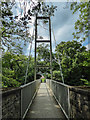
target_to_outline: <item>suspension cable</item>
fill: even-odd
[[[58,63],[60,68],[62,80],[62,81],[64,85],[64,79],[62,69],[61,63],[58,51],[57,53],[58,57]],[[51,29],[52,31],[55,43],[55,49],[56,47],[56,40],[53,28]],[[48,30],[48,29],[44,27],[39,24],[37,24],[46,30]],[[55,60],[55,62],[56,62],[56,61]]]
[[[32,46],[33,37],[32,36],[31,40],[30,44],[31,43],[29,51],[29,57],[28,55],[27,65],[25,77],[25,83],[24,83],[25,85],[27,81],[27,77],[29,64],[31,54]],[[34,34],[34,28],[33,30],[33,36]]]
[[[62,69],[61,63],[58,51],[57,52],[58,58],[58,62],[60,69],[61,73],[60,71],[61,75],[63,84],[64,84],[64,79]],[[55,43],[55,49],[56,47],[56,41],[54,31],[52,27],[52,31]]]
[[[57,53],[58,57],[58,62],[57,62],[59,65],[60,69],[61,73],[60,71],[61,75],[63,84],[64,84],[64,78],[62,70],[61,62],[58,51]],[[51,29],[52,31],[55,43],[55,49],[56,47],[56,40],[53,28]],[[39,24],[38,25],[40,26],[44,29],[48,31],[48,29]],[[56,62],[56,61],[55,60],[55,62]]]

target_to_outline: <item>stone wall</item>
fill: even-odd
[[[3,92],[2,95],[2,113],[3,119],[6,118],[20,118],[20,108],[21,110],[20,103],[21,105],[20,101],[21,101],[20,95],[21,97],[20,92],[20,88],[17,88],[17,89],[6,91],[8,92]]]
[[[75,120],[79,119],[86,120],[90,120],[90,87],[88,88],[87,88],[79,87],[81,88],[77,87],[72,87],[68,90],[70,90],[69,94],[70,92],[70,117],[75,119]]]

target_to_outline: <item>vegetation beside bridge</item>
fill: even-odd
[[[18,16],[20,15],[15,16],[14,14],[15,14],[12,9],[15,7],[17,9],[15,1],[4,2],[0,2],[1,7],[2,19],[1,18],[2,26],[0,32],[1,32],[2,48],[2,86],[5,87],[17,87],[23,85],[25,80],[26,70],[28,57],[25,54],[25,49],[24,51],[25,44],[27,48],[28,43],[32,42],[32,39],[34,39],[34,36],[30,34],[29,36],[29,28],[28,26],[30,22],[32,16],[34,16],[37,11],[40,15],[47,16],[54,16],[55,11],[57,10],[57,6],[53,5],[47,5],[47,4],[43,2],[35,4],[33,6],[32,11],[30,8],[26,14],[26,11],[23,11],[23,17]],[[72,32],[74,37],[74,40],[66,42],[62,42],[57,45],[55,49],[56,50],[52,55],[53,62],[52,66],[53,72],[53,78],[54,80],[62,82],[62,80],[60,68],[59,64],[56,62],[58,59],[58,53],[60,58],[62,69],[62,71],[65,83],[69,85],[73,85],[77,86],[80,85],[84,85],[89,86],[90,84],[89,69],[90,63],[89,65],[90,57],[90,53],[89,49],[88,52],[84,46],[82,46],[82,42],[86,40],[88,36],[89,28],[88,30],[89,18],[88,20],[89,12],[89,3],[87,2],[85,3],[81,2],[79,3],[75,2],[70,4],[73,14],[77,12],[78,10],[80,11],[79,18],[75,23],[75,28],[76,32],[73,33],[73,30]],[[39,55],[38,58],[38,63],[41,65],[49,65],[48,60],[49,62],[49,57],[50,53],[49,52],[48,45],[41,44],[38,48],[37,51]],[[28,72],[27,77],[27,83],[34,80],[34,57],[30,56]],[[45,78],[50,78],[50,71],[47,69],[42,69],[42,68],[37,70],[37,72],[41,71]],[[26,4],[23,4],[25,9],[23,10],[26,10]],[[44,24],[48,22],[43,20]],[[38,74],[37,78],[40,78]],[[76,41],[80,40],[80,42]],[[4,50],[7,49],[7,51]]]
[[[90,85],[89,76],[89,58],[90,54],[89,51],[87,51],[85,47],[80,44],[79,42],[75,41],[69,41],[67,42],[61,42],[61,43],[57,45],[55,54],[54,52],[53,55],[53,60],[58,59],[57,56],[57,52],[59,53],[62,67],[62,69],[64,77],[65,83],[69,85],[75,85],[73,86],[84,85]],[[2,59],[2,69],[3,77],[2,81],[3,83],[3,87],[17,87],[23,84],[24,84],[26,68],[27,64],[27,56],[21,54],[19,55],[13,54],[15,53],[5,52]],[[45,46],[45,48],[43,44],[39,46],[38,47],[37,51],[39,55],[37,59],[39,59],[38,63],[41,65],[48,65],[49,63],[49,51],[48,46]],[[34,80],[34,57],[30,57],[28,73],[27,82],[30,82]],[[62,82],[62,78],[60,72],[59,65],[57,62],[53,61],[53,79],[58,81]],[[42,74],[43,72],[43,74],[45,78],[50,78],[50,71],[47,69],[40,68]],[[40,60],[43,58],[43,61]]]

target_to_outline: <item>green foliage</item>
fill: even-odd
[[[8,1],[8,2],[5,0],[5,2],[2,2],[1,0],[0,4],[1,8],[0,10],[1,16],[1,21],[2,25],[0,29],[1,35],[0,37],[2,41],[2,49],[5,50],[5,46],[9,51],[12,51],[17,54],[22,54],[22,49],[24,49],[20,46],[26,45],[27,42],[30,42],[31,38],[29,35],[28,27],[22,24],[22,21],[16,20],[14,16],[14,14],[12,10],[15,5],[15,2]]]
[[[3,87],[19,87],[20,86],[20,82],[19,82],[14,79],[10,77],[8,77],[2,76],[2,78],[3,82],[1,83],[3,83],[2,86]]]
[[[56,50],[56,58],[57,56],[57,51],[59,55],[60,56],[62,68],[64,77],[65,83],[71,85],[82,85],[87,84],[85,83],[87,82],[82,82],[81,79],[86,79],[88,81],[87,83],[88,85],[90,79],[89,70],[90,70],[89,65],[90,56],[88,55],[90,55],[89,51],[86,51],[86,48],[79,43],[80,42],[74,41],[70,41],[66,42],[61,42],[61,43],[57,45]]]
[[[89,84],[88,80],[84,79],[80,79],[83,83],[84,85],[88,85]]]
[[[51,79],[51,74],[49,74],[51,73],[47,74],[47,79]]]
[[[12,9],[15,4],[15,2],[0,2],[1,10],[0,8],[0,13],[2,13],[2,17],[1,19],[2,25],[0,30],[2,43],[2,47],[4,50],[5,46],[8,48],[8,51],[3,55],[2,60],[2,72],[3,74],[2,79],[2,83],[3,87],[17,87],[24,84],[26,70],[27,64],[27,60],[28,58],[26,56],[22,55],[22,48],[21,47],[23,43],[26,44],[26,43],[31,41],[31,37],[29,34],[28,27],[28,23],[29,23],[31,18],[29,18],[38,12],[39,15],[48,16],[54,16],[54,13],[56,9],[56,6],[51,5],[51,6],[43,2],[36,4],[38,5],[33,6],[33,10],[29,9],[27,13],[23,15],[25,16],[19,19],[21,20],[15,20],[19,17],[17,15],[14,19]],[[57,53],[58,51],[60,57],[65,83],[71,85],[90,85],[90,79],[89,70],[90,62],[89,64],[90,58],[90,51],[86,51],[86,48],[82,46],[79,42],[75,41],[70,42],[70,41],[66,42],[62,42],[57,46],[56,51],[55,58],[59,58],[57,57]],[[79,10],[80,11],[79,18],[75,24],[76,33],[74,33],[73,32],[74,38],[78,39],[81,37],[81,33],[83,34],[82,37],[84,42],[88,35],[88,27],[89,29],[88,23],[89,3],[75,3],[75,2],[71,4],[71,10],[73,10],[73,14]],[[38,60],[37,64],[42,65],[50,65],[50,53],[47,45],[41,44],[37,49],[38,55]],[[29,68],[28,69],[27,82],[33,81],[34,77],[34,58],[31,57],[30,60]],[[59,66],[54,60],[53,63],[53,79],[61,81],[61,77],[60,73]],[[50,70],[46,69],[41,69],[39,70],[43,73],[48,73],[46,76],[47,78],[51,78]],[[44,21],[45,25],[48,21]],[[53,59],[54,59],[54,54],[52,55]]]
[[[29,8],[27,13],[25,14],[23,15],[25,16],[20,19],[25,23],[25,25],[29,23],[29,20],[31,23],[30,19],[31,21],[31,17],[36,15],[37,14],[41,16],[54,16],[55,10],[57,10],[57,6],[51,5],[42,1],[41,2],[37,2],[35,5],[34,2],[32,3],[32,1],[31,1],[30,0],[28,4],[30,4],[30,2],[31,2],[33,5],[31,10],[31,7]],[[47,22],[47,20],[44,20],[45,25]],[[27,7],[25,6],[24,6],[25,8]],[[23,12],[25,13],[25,11]]]
[[[62,82],[62,80],[60,70],[59,71],[55,70],[54,72],[53,70],[53,78],[54,80],[58,80],[58,81]]]
[[[41,62],[41,58],[42,59],[45,61],[49,61],[50,60],[50,56],[49,45],[47,44],[46,46],[43,42],[43,44],[40,44],[37,48],[37,53],[39,53],[38,58]],[[46,56],[47,56],[47,57],[46,58]]]
[[[4,54],[2,58],[2,70],[3,78],[2,76],[3,87],[17,87],[24,84],[25,78],[26,69],[27,65],[27,57],[24,55],[19,54],[21,55],[19,55],[8,52],[4,53]],[[27,70],[31,72],[28,72],[27,83],[28,82],[33,81],[34,77],[34,60],[31,56],[30,60],[29,69]]]
[[[19,15],[15,16],[14,15],[12,8],[15,7],[16,3],[15,1],[9,1],[5,0],[4,2],[2,1],[0,2],[1,10],[0,8],[1,17],[1,21],[2,25],[0,29],[1,37],[0,37],[2,41],[2,49],[5,50],[5,46],[10,52],[12,51],[17,54],[22,54],[23,50],[23,47],[21,47],[27,44],[27,43],[31,41],[33,36],[31,36],[31,34],[29,30],[29,25],[30,27],[29,23],[31,23],[31,16],[35,16],[37,12],[40,15],[46,16],[50,15],[48,16],[54,16],[54,13],[57,7],[52,5],[51,6],[46,4],[45,2],[38,2],[37,4],[33,2],[33,4],[32,2],[33,6],[31,10],[31,6],[27,13],[24,10],[27,9],[25,5],[27,4],[24,4],[24,9],[22,12],[23,16],[24,17],[18,18],[20,17]],[[33,1],[28,1],[28,4],[31,4],[29,3]],[[44,23],[47,23],[47,21],[44,21]],[[18,9],[18,7],[15,8]]]
[[[33,13],[34,11],[34,14],[36,10],[37,11],[39,15],[40,14],[44,16],[54,16],[54,13],[56,9],[57,11],[57,6],[46,4],[46,3],[42,1],[43,2],[40,2],[36,5],[38,6],[34,6],[31,12]],[[46,21],[45,20],[45,22],[46,22]]]
[[[40,44],[37,48],[37,54],[38,52],[37,59],[37,65],[48,66],[50,66],[50,52],[49,47],[51,47],[47,44]],[[50,72],[50,67],[49,69],[47,68],[48,69],[44,68],[39,68],[38,71],[39,73],[39,71],[44,74],[45,74],[47,75],[43,75],[47,78],[50,78],[50,74],[49,76]],[[54,62],[53,63],[53,67],[54,65],[53,70],[55,70],[55,67],[58,65]],[[52,58],[54,58],[54,54],[52,52]],[[48,73],[48,75],[46,74]]]
[[[56,54],[59,54],[61,62],[62,70],[64,76],[64,80],[66,84],[70,85],[74,85],[76,86],[81,85],[85,85],[89,86],[90,84],[90,77],[89,73],[90,69],[90,51],[86,51],[86,48],[79,43],[80,42],[74,41],[70,41],[66,42],[62,42],[56,46],[56,52],[54,56],[53,54],[53,59],[58,59],[58,55]],[[26,71],[27,64],[27,60],[28,58],[24,55],[18,54],[20,55],[18,55],[8,51],[4,53],[2,59],[2,75],[3,73],[2,79],[2,83],[3,87],[19,87],[19,86],[24,84]],[[48,65],[48,63],[50,59],[50,55],[49,51],[48,46],[39,45],[37,51],[39,55],[39,61],[36,63],[39,63],[41,65]],[[53,60],[53,65],[52,63],[53,69],[53,79],[58,81],[62,82],[61,73],[59,64],[54,61]],[[29,67],[28,70],[27,79],[27,83],[34,80],[34,58],[32,57],[30,57]],[[50,79],[51,78],[50,69],[45,69],[41,68],[36,72],[41,71],[41,73],[44,73],[43,76],[48,79]],[[48,61],[48,62],[46,61],[47,59]],[[42,60],[44,61],[41,61]]]
[[[2,70],[3,75],[2,79],[2,83],[3,87],[17,87],[23,84],[24,84],[26,70],[27,64],[27,57],[23,55],[21,55],[23,51],[23,47],[22,49],[23,44],[26,45],[26,43],[31,41],[31,37],[34,37],[29,35],[29,29],[28,25],[31,21],[31,16],[35,16],[36,12],[40,13],[39,14],[39,15],[48,16],[54,16],[54,11],[56,10],[56,6],[51,5],[51,6],[46,4],[43,2],[36,4],[34,4],[32,10],[31,7],[25,15],[25,12],[24,10],[23,13],[24,16],[19,19],[18,20],[19,15],[18,15],[14,17],[13,8],[16,4],[15,1],[7,1],[5,0],[4,2],[2,1],[0,2],[1,10],[0,8],[1,17],[1,21],[2,25],[0,30],[2,43],[2,48],[4,51],[6,47],[8,51],[9,52],[4,53],[2,60],[3,61],[2,66],[3,69]],[[31,56],[28,72],[29,70],[27,77],[27,82],[33,81],[34,77],[34,60]],[[48,51],[44,49],[44,54],[47,55],[45,54],[49,55],[50,54],[49,51]],[[47,21],[44,21],[44,23],[47,23]],[[39,63],[42,64],[43,64],[43,62]],[[25,5],[24,8],[26,7]],[[30,0],[29,2],[31,2]],[[17,10],[17,7],[16,8]]]
[[[69,9],[73,10],[73,14],[78,11],[79,11],[79,18],[75,23],[75,28],[76,32],[74,34],[73,32],[74,40],[76,37],[77,41],[80,37],[82,37],[81,40],[81,41],[85,41],[88,36],[89,28],[89,2],[81,2],[77,3],[79,2],[73,2],[75,3],[71,3],[71,8]]]
[[[82,85],[87,85],[87,84],[89,85],[90,76],[89,74],[89,70],[90,62],[89,64],[90,58],[90,52],[88,51],[86,51],[86,47],[82,46],[81,43],[73,40],[74,41],[62,42],[61,43],[57,45],[56,50],[56,52],[54,56],[53,54],[53,59],[58,59],[58,55],[59,53],[62,69],[63,74],[65,83],[69,85],[77,85],[75,86]],[[47,61],[50,62],[49,59],[50,61],[50,53],[48,48],[49,47],[43,44],[42,43],[39,47],[38,45],[37,51],[39,56],[38,57],[38,61],[37,63],[41,65],[48,65]],[[52,63],[53,69],[53,79],[58,81],[62,82],[62,80],[60,68],[59,64],[54,61],[53,60],[53,65]],[[46,78],[50,79],[51,77],[50,71],[47,69],[38,69],[43,73],[49,73],[46,76]],[[83,80],[81,79],[86,79],[88,82],[81,81]]]

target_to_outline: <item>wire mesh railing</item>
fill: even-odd
[[[47,78],[46,82],[49,86],[52,91],[54,96],[56,100],[60,106],[62,110],[67,118],[68,120],[70,116],[70,106],[69,93],[69,86],[59,82],[52,80],[48,80]]]
[[[36,80],[34,81],[29,83],[25,85],[21,86],[21,118],[25,118],[27,112],[36,94],[40,83],[40,80]]]
[[[3,100],[2,105],[2,116],[0,116],[2,119],[10,118],[11,119],[15,118],[18,119],[23,120],[21,119],[25,118],[26,115],[28,111],[29,107],[30,109],[30,105],[31,105],[34,98],[39,88],[40,83],[40,79],[38,80],[36,80],[27,84],[20,86],[22,87],[12,89],[4,92],[2,94],[0,93],[2,96],[2,102]]]

